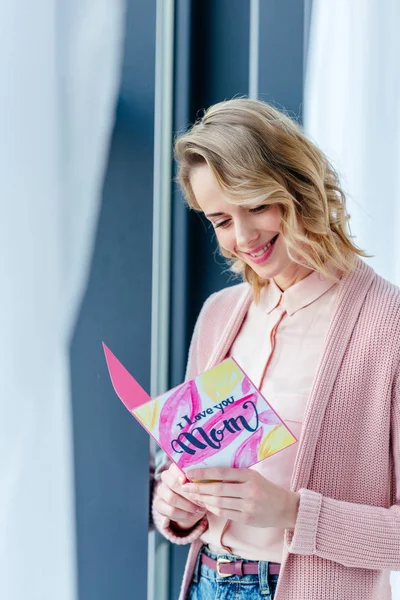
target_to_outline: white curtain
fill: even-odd
[[[352,229],[359,246],[374,256],[369,262],[381,275],[400,285],[400,35],[400,0],[313,0],[313,8],[304,105],[306,130],[326,152],[340,171],[349,199]]]
[[[341,174],[345,189],[348,194],[352,232],[359,246],[375,256],[368,261],[380,274],[399,285],[400,281],[400,24],[400,0],[313,0],[313,4],[304,103],[304,118],[306,131],[328,155]],[[393,600],[400,600],[400,572],[392,572],[391,577]]]
[[[0,330],[0,597],[6,600],[73,600],[76,596],[76,565],[73,466],[69,380],[69,343],[87,278],[100,203],[99,199],[119,84],[124,19],[123,0],[14,0],[0,4]]]

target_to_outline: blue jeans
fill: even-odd
[[[194,573],[192,583],[186,600],[273,600],[279,576],[268,574],[268,562],[260,561],[258,574],[241,576],[233,575],[229,577],[220,577],[217,572],[200,562],[201,555],[203,552],[215,560],[218,558],[224,558],[237,561],[239,557],[229,554],[219,554],[218,556],[212,553],[204,545],[199,554]],[[243,560],[244,563],[249,561]]]

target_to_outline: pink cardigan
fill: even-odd
[[[286,529],[281,570],[275,600],[391,600],[390,571],[400,569],[400,290],[379,276],[359,258],[356,270],[342,278],[332,321],[307,405],[290,488],[300,493],[300,505],[295,529]],[[205,302],[195,328],[189,353],[187,378],[191,378],[223,360],[235,338],[252,300],[251,287],[243,283],[214,294]],[[161,532],[171,541],[180,544],[192,542],[183,579],[180,600],[185,599],[201,544],[199,537],[208,525],[205,518],[188,535],[180,537],[169,528],[169,522],[153,510],[154,521]]]

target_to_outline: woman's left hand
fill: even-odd
[[[207,469],[194,469],[187,472],[187,476],[197,483],[187,483],[182,486],[182,490],[190,494],[194,502],[201,503],[210,512],[221,517],[256,527],[271,527],[294,528],[295,526],[300,497],[298,493],[286,490],[268,480],[256,471],[244,468],[209,468]]]

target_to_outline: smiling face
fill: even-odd
[[[285,241],[281,233],[281,214],[278,205],[263,205],[252,208],[248,206],[241,206],[230,202],[229,198],[219,185],[210,167],[204,163],[193,168],[190,174],[190,184],[198,205],[213,225],[220,246],[246,263],[254,270],[261,279],[273,279],[283,291],[309,274],[311,270],[299,265],[290,259],[287,252]]]

